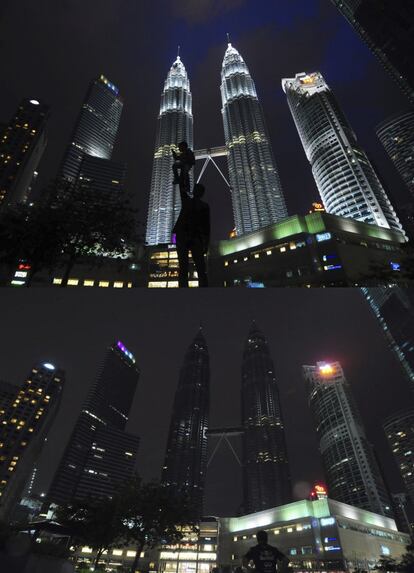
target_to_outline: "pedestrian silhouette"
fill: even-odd
[[[181,211],[173,230],[176,236],[176,243],[179,265],[179,287],[184,288],[188,287],[189,258],[189,252],[191,251],[198,277],[200,287],[208,287],[208,281],[205,256],[208,252],[210,237],[210,212],[209,205],[202,200],[205,190],[204,186],[198,183],[194,186],[192,198],[187,192],[185,182],[180,182],[181,207]]]
[[[287,557],[275,547],[268,544],[268,535],[266,531],[258,531],[256,535],[258,544],[250,549],[242,559],[243,567],[248,567],[251,560],[253,562],[257,573],[273,573],[286,571],[289,561]],[[277,565],[278,561],[280,562],[280,566]]]

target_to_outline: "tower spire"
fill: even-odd
[[[177,50],[177,59],[180,59],[180,51],[181,47],[182,46],[178,45]]]
[[[228,44],[231,44],[230,33],[227,33]]]

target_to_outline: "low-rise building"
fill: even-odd
[[[238,237],[220,242],[212,251],[210,257],[210,269],[211,283],[215,286],[231,287],[236,286],[264,287],[299,286],[352,286],[389,283],[390,276],[394,282],[405,284],[404,265],[408,249],[405,235],[396,231],[370,224],[321,212],[315,212],[304,216],[293,216],[267,228]]]

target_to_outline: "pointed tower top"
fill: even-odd
[[[231,46],[231,44],[230,33],[227,33],[228,45],[230,48]]]
[[[178,45],[177,52],[177,60],[181,59],[180,58],[180,47],[181,49],[180,45]]]

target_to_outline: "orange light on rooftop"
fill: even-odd
[[[319,370],[322,375],[327,376],[331,375],[334,373],[334,369],[332,365],[328,364],[326,364],[319,367]]]

